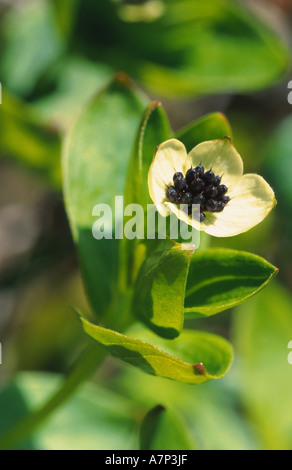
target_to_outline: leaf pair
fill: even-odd
[[[218,379],[225,375],[231,364],[233,355],[231,345],[224,339],[213,334],[188,330],[184,330],[178,339],[170,341],[162,339],[147,331],[130,331],[131,337],[93,324],[81,317],[82,324],[85,332],[105,348],[110,354],[127,363],[139,368],[149,374],[191,384],[201,384],[213,379]]]
[[[141,121],[141,116],[145,103],[137,94],[126,77],[120,75],[110,86],[93,100],[72,129],[67,142],[64,161],[65,196],[70,222],[79,253],[86,289],[95,312],[104,317],[116,300],[125,297],[130,291],[133,300],[128,310],[132,310],[134,316],[159,335],[169,340],[163,340],[152,334],[143,334],[143,338],[127,336],[82,320],[85,331],[113,355],[152,374],[190,383],[200,383],[223,376],[229,368],[232,360],[232,349],[228,342],[216,336],[190,331],[182,331],[185,317],[213,315],[241,303],[262,288],[275,273],[276,269],[264,260],[251,254],[228,250],[211,250],[199,252],[192,256],[193,250],[182,250],[180,245],[170,240],[144,240],[140,242],[113,239],[97,241],[92,236],[92,209],[98,203],[113,204],[114,196],[124,193],[126,202],[138,202],[145,208],[149,201],[147,182],[147,172],[157,145],[171,136],[170,125],[159,102],[149,105]],[[195,145],[205,139],[210,140],[230,134],[230,128],[224,116],[216,113],[201,119],[178,133],[180,139],[188,147]],[[124,314],[118,309],[111,323],[115,328],[122,323],[119,317]],[[133,151],[129,162],[129,151],[132,147]]]
[[[145,259],[136,282],[133,306],[134,314],[156,333],[167,338],[174,338],[181,333],[185,317],[210,316],[232,307],[244,301],[263,287],[275,273],[276,269],[260,257],[232,250],[214,250],[192,253],[196,247],[192,247],[188,250],[182,250],[180,245],[169,241],[152,242],[145,240]],[[139,130],[128,174],[128,188],[134,188],[130,194],[133,201],[146,205],[148,195],[147,174],[156,146],[164,140],[172,137],[166,115],[158,102],[148,107]],[[181,140],[189,151],[199,143],[231,135],[231,130],[226,117],[218,112],[199,119],[178,132],[175,136]]]

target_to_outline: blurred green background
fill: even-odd
[[[127,73],[144,93],[154,100],[161,100],[174,130],[209,112],[220,111],[226,115],[232,125],[234,142],[245,162],[245,172],[261,173],[274,188],[278,202],[277,208],[262,224],[245,234],[229,239],[212,239],[210,244],[258,253],[280,269],[277,279],[261,293],[241,306],[206,320],[189,321],[188,326],[218,333],[230,339],[235,349],[235,362],[229,374],[222,380],[198,387],[186,386],[145,375],[112,359],[107,359],[90,384],[86,386],[48,421],[36,435],[21,444],[21,448],[42,449],[133,449],[138,447],[138,428],[148,410],[160,403],[176,415],[186,427],[196,447],[203,449],[292,449],[292,366],[288,361],[288,344],[292,339],[292,244],[292,200],[291,185],[292,163],[292,108],[288,101],[288,84],[291,79],[292,9],[290,0],[240,1],[216,0],[149,0],[145,1],[99,0],[0,0],[0,79],[2,86],[0,113],[0,339],[2,346],[2,363],[0,370],[0,433],[40,403],[57,387],[61,375],[69,369],[88,342],[71,307],[77,306],[86,313],[90,310],[84,292],[77,258],[63,204],[60,159],[63,136],[87,101],[121,70]]]

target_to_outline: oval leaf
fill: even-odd
[[[186,285],[190,262],[194,249],[192,246],[190,250],[182,249],[181,245],[169,240],[162,241],[153,251],[149,249],[150,252],[141,268],[136,284],[133,303],[133,310],[136,316],[151,329],[161,336],[172,339],[179,335],[182,329],[184,320],[184,302]]]
[[[110,239],[95,240],[92,233],[92,228],[94,221],[92,214],[94,207],[98,204],[106,204],[113,209],[115,204],[115,196],[123,195],[127,168],[137,128],[145,105],[135,91],[130,81],[123,74],[119,74],[116,79],[107,89],[97,96],[82,113],[68,136],[63,159],[64,189],[67,211],[75,241],[78,247],[80,260],[83,276],[89,299],[94,310],[102,315],[112,296],[117,282],[118,246],[118,240]],[[112,216],[109,221],[111,233],[112,225]]]
[[[158,405],[149,411],[142,422],[140,430],[140,450],[193,450],[197,448],[189,436],[185,427],[180,421],[178,417],[171,412],[160,405]]]
[[[127,177],[127,182],[125,194],[126,203],[141,203],[145,208],[148,203],[152,203],[148,190],[148,171],[157,147],[163,142],[171,138],[172,135],[168,119],[162,107],[160,102],[153,102],[147,107],[138,130]]]
[[[171,136],[171,132],[169,122],[160,102],[154,102],[149,105],[145,111],[137,133],[132,155],[129,166],[125,190],[125,205],[134,203],[139,204],[144,208],[144,222],[146,222],[147,204],[152,204],[148,189],[148,171],[157,147],[164,141],[168,140]],[[140,266],[143,261],[143,257],[138,261],[139,256],[137,252],[141,252],[141,247],[124,237],[122,241],[121,258],[124,262],[122,266],[124,273],[121,277],[125,282],[133,283],[136,278],[136,274]]]
[[[64,53],[64,44],[62,40],[56,32],[50,3],[47,1],[42,2],[32,1],[19,4],[16,9],[12,4],[5,15],[1,15],[1,54],[0,58],[1,80],[2,84],[18,96],[27,96],[31,97],[39,80],[50,73],[57,60],[60,60]]]
[[[213,113],[205,116],[193,122],[179,131],[176,135],[176,138],[182,142],[183,142],[189,152],[197,145],[201,143],[206,141],[218,139],[223,138],[227,136],[232,137],[232,133],[230,125],[225,115],[221,113]]]
[[[185,306],[185,312],[187,317],[207,317],[231,308],[245,301],[264,287],[279,270],[260,257],[249,253],[226,249],[211,249],[206,251],[198,252],[193,258],[190,267],[186,293]]]
[[[292,436],[291,396],[292,382],[290,347],[291,347],[292,333],[291,319],[292,315],[292,300],[291,293],[280,284],[275,282],[268,291],[257,296],[247,305],[243,305],[237,309],[237,313],[234,317],[233,332],[237,350],[240,355],[240,366],[237,377],[241,385],[239,389],[241,402],[244,407],[244,412],[258,431],[262,447],[266,450],[291,450]]]
[[[201,384],[213,379],[218,379],[224,376],[229,370],[232,360],[233,354],[231,345],[224,339],[218,336],[208,333],[188,330],[184,330],[179,338],[172,341],[169,341],[158,338],[153,334],[147,331],[142,333],[143,340],[139,339],[139,335],[136,333],[134,338],[128,336],[93,324],[81,317],[84,331],[106,349],[109,353],[117,358],[138,368],[149,374],[166,378],[189,384]],[[154,341],[156,346],[147,341]]]

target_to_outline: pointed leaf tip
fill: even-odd
[[[203,363],[202,362],[194,365],[193,364],[193,369],[194,369],[196,374],[199,375],[206,375],[206,371]]]

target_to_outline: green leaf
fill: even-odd
[[[150,89],[160,94],[169,96],[173,94],[183,96],[215,93],[257,90],[268,86],[277,80],[287,71],[290,62],[288,51],[282,41],[257,18],[253,13],[233,0],[212,0],[207,3],[199,0],[187,0],[179,2],[168,1],[164,16],[155,23],[151,24],[152,28],[151,33],[156,34],[153,30],[155,24],[157,36],[164,32],[164,49],[160,46],[160,53],[163,60],[158,58],[158,47],[156,55],[152,50],[152,58],[149,53],[145,62],[141,62],[137,68],[138,78],[143,78]],[[148,33],[146,26],[144,34]],[[154,35],[152,42],[156,43]],[[170,58],[172,50],[172,63]]]
[[[291,352],[292,330],[291,324],[292,312],[292,302],[291,293],[276,282],[269,289],[257,296],[247,305],[243,305],[238,308],[235,315],[233,328],[236,347],[238,354],[240,367],[236,368],[238,388],[244,407],[252,424],[256,428],[261,440],[261,449],[266,450],[290,450],[292,443],[292,431],[291,400],[292,378]]]
[[[60,166],[61,146],[61,139],[57,132],[39,119],[38,113],[34,112],[33,108],[23,102],[5,90],[3,94],[3,104],[0,105],[0,147],[2,155],[11,157],[25,167],[30,169],[36,172],[50,182],[51,185],[59,189],[61,185],[61,170]]]
[[[89,45],[91,54],[95,51],[97,61],[103,59],[117,70],[123,69],[132,76],[144,82],[148,89],[156,96],[185,96],[225,92],[230,93],[251,91],[269,86],[277,81],[289,68],[289,51],[280,38],[258,18],[238,1],[230,0],[210,0],[206,2],[201,0],[161,1],[149,3],[148,7],[154,13],[160,9],[152,21],[143,21],[142,15],[136,15],[137,20],[126,21],[125,17],[118,16],[121,11],[119,3],[106,0],[100,0],[96,2],[80,2],[81,6],[78,24],[78,36]],[[107,35],[105,31],[111,31],[111,35]]]
[[[184,303],[186,284],[191,259],[193,252],[192,248],[188,250],[182,249],[182,245],[169,240],[164,240],[159,243],[157,247],[157,241],[153,250],[148,246],[149,254],[141,268],[135,288],[133,304],[133,311],[135,315],[151,329],[161,336],[172,339],[179,335],[182,329],[184,320]]]
[[[153,204],[148,191],[148,171],[158,145],[172,137],[169,122],[160,102],[154,102],[149,105],[145,111],[137,133],[127,175],[125,191],[125,205],[134,203],[139,204],[144,208],[144,229],[147,225],[147,204]],[[135,281],[137,273],[144,259],[141,249],[144,247],[124,237],[122,244],[121,254],[124,268],[123,282],[131,284]]]
[[[78,0],[63,0],[61,3],[57,0],[50,0],[51,5],[54,12],[56,24],[58,29],[62,35],[66,38],[70,38],[73,28],[75,21],[76,11],[77,13]]]
[[[190,267],[186,293],[185,308],[186,317],[207,317],[231,308],[245,301],[262,289],[277,273],[279,270],[260,257],[249,253],[226,249],[212,249],[200,252],[197,252],[193,257]]]
[[[140,434],[140,450],[193,450],[197,448],[192,441],[180,419],[173,413],[162,406],[158,405],[147,413],[141,425]]]
[[[292,149],[291,129],[292,123],[292,116],[290,114],[279,124],[265,144],[264,149],[264,153],[263,166],[264,170],[267,174],[269,179],[277,190],[277,194],[280,199],[280,210],[284,205],[284,210],[290,210],[292,206],[292,197],[290,187],[290,176],[292,169],[291,155]]]
[[[92,213],[94,207],[98,204],[108,204],[114,213],[115,203],[115,197],[123,194],[128,163],[135,136],[144,106],[144,102],[137,94],[130,81],[124,75],[120,74],[113,83],[97,96],[93,100],[80,116],[68,136],[64,153],[63,166],[65,199],[69,218],[75,241],[77,245],[85,284],[89,298],[94,310],[99,314],[103,314],[116,289],[118,268],[118,240],[108,239],[97,240],[93,238],[92,228],[94,221]],[[105,229],[112,237],[112,216],[105,223]]]
[[[164,111],[160,102],[152,102],[147,108],[143,116],[136,138],[128,173],[125,195],[126,203],[141,203],[145,209],[148,203],[152,203],[148,190],[148,171],[158,145],[172,137],[170,126],[167,116]]]
[[[33,91],[37,82],[43,73],[59,58],[63,51],[63,44],[60,38],[56,32],[51,7],[47,0],[40,2],[32,0],[11,8],[5,16],[1,25],[1,54],[0,58],[1,78],[1,82],[6,85],[9,90],[22,96],[30,95]]]
[[[17,446],[17,450],[74,450],[131,449],[136,448],[137,444],[134,437],[134,433],[137,426],[137,405],[118,395],[94,384],[86,384],[78,393],[60,409],[55,412],[41,429],[33,436]],[[32,411],[38,408],[58,389],[63,378],[55,374],[37,373],[21,373],[9,384],[0,390],[0,435],[5,434],[9,429]]]
[[[178,339],[172,341],[160,339],[149,331],[143,331],[140,335],[136,332],[134,338],[93,324],[81,317],[81,319],[85,332],[105,348],[113,356],[140,369],[149,374],[191,384],[201,384],[213,379],[219,379],[227,373],[231,365],[233,354],[231,345],[224,339],[212,334],[188,330],[184,330]]]
[[[57,62],[54,67],[50,67],[50,72],[48,76],[49,84],[52,82],[56,85],[54,90],[43,96],[37,97],[33,102],[33,106],[47,121],[51,122],[56,126],[63,131],[68,131],[80,113],[80,112],[96,94],[97,90],[104,88],[112,78],[113,74],[112,69],[102,64],[96,64],[82,57],[70,55]]]
[[[246,414],[242,412],[242,403],[240,393],[244,387],[244,383],[239,383],[239,378],[241,363],[239,357],[224,380],[213,380],[203,386],[191,387],[187,384],[163,379],[146,374],[133,367],[126,367],[122,374],[117,374],[112,384],[113,390],[117,389],[132,400],[137,401],[148,409],[152,409],[159,404],[163,405],[167,410],[172,411],[182,417],[186,431],[191,434],[193,442],[197,444],[201,450],[254,450],[260,447],[257,433]],[[239,369],[235,366],[237,362]]]
[[[225,115],[221,113],[213,113],[205,116],[199,119],[188,125],[182,129],[176,134],[176,138],[182,142],[183,142],[189,152],[197,145],[203,142],[216,139],[219,139],[227,136],[232,137],[232,133],[230,125]]]

